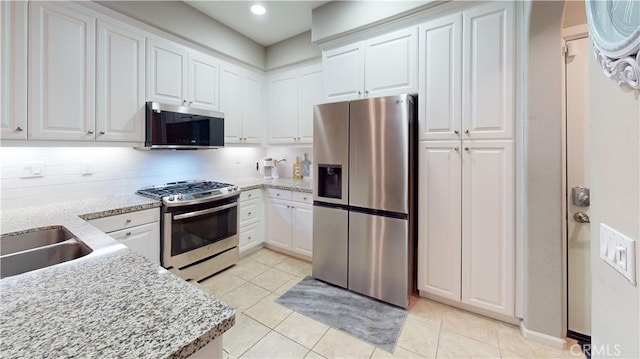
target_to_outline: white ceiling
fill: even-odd
[[[267,0],[247,1],[243,0],[229,1],[218,1],[184,0],[184,2],[260,44],[264,46],[268,46],[307,31],[311,29],[311,10],[330,1],[275,1]],[[255,15],[250,11],[250,7],[257,3],[262,4],[266,9],[266,14],[261,16]]]

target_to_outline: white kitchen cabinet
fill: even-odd
[[[339,48],[323,51],[323,73],[324,99],[329,102],[345,101],[367,97],[375,97],[405,93],[416,93],[418,89],[417,81],[417,30],[415,26],[378,37]]]
[[[221,66],[221,80],[220,111],[224,113],[225,117],[225,143],[250,143],[255,144],[261,142],[262,122],[262,89],[264,80],[263,76],[236,66],[226,63]]]
[[[29,4],[29,70],[28,90],[29,96],[28,119],[28,138],[47,140],[95,140],[95,83],[96,71],[95,50],[96,18],[81,11],[70,8],[71,4],[62,5],[57,2],[34,2]]]
[[[160,264],[160,210],[157,208],[143,210],[91,220],[88,222],[136,252],[144,256],[156,264]]]
[[[264,242],[264,217],[263,213],[264,209],[264,203],[261,189],[253,189],[255,190],[243,191],[240,196],[239,207],[239,248],[240,254],[260,245]]]
[[[319,63],[305,66],[274,75],[269,78],[269,99],[270,143],[296,144],[301,143],[313,143],[313,106],[322,102],[322,67]]]
[[[310,260],[312,256],[312,237],[313,215],[312,198],[311,194],[284,190],[268,189],[269,196],[268,205],[268,230],[267,243],[272,249],[281,250],[286,253],[297,255]]]
[[[514,33],[513,4],[508,2],[498,2],[472,8],[461,13],[433,20],[422,24],[419,31],[419,96],[421,100],[419,106],[420,140],[489,139],[513,139],[514,107],[514,52],[513,39]]]
[[[213,57],[172,42],[158,38],[149,38],[147,42],[147,66],[146,70],[147,100],[180,106],[186,106],[215,111],[219,110],[219,61]]]
[[[418,288],[421,294],[434,299],[445,298],[504,316],[513,317],[514,313],[515,240],[514,235],[514,196],[513,141],[494,141],[475,140],[471,141],[424,141],[420,142],[419,171]]]
[[[97,129],[96,140],[101,141],[114,141],[143,142],[145,134],[145,85],[144,81],[145,61],[145,35],[134,28],[123,24],[99,19],[97,25],[97,97],[96,125]]]
[[[28,31],[27,27],[28,3],[21,1],[1,1],[0,6],[0,34],[0,83],[0,139],[14,139],[21,140],[27,138],[27,38]]]
[[[419,128],[421,140],[453,140],[460,139],[461,127],[462,85],[461,81],[462,63],[462,14],[455,15],[439,18],[420,25],[419,30]]]

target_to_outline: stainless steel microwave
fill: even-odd
[[[204,149],[219,148],[224,146],[224,114],[219,112],[196,109],[180,106],[168,105],[150,101],[146,103],[146,128],[145,149],[173,149],[177,150],[190,149]]]

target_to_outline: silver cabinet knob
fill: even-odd
[[[250,212],[248,212],[248,216],[251,216],[252,213]]]
[[[458,152],[459,151],[459,147],[455,146],[457,147],[454,147],[454,151]]]
[[[369,92],[368,90],[365,90],[365,96],[368,96]]]
[[[101,135],[105,135],[105,131],[100,131],[99,134]]]
[[[464,133],[468,135],[470,132],[467,128],[465,131],[464,129]]]
[[[92,134],[95,132],[92,130],[90,130],[86,133],[88,134]]]
[[[129,235],[130,237],[132,233],[130,232],[128,232],[124,235],[128,237]]]
[[[360,91],[358,91],[358,95],[361,95],[363,93]]]
[[[125,222],[127,224],[131,223],[133,221],[130,219],[126,219]]]
[[[573,217],[576,222],[581,223],[590,223],[590,219],[588,215],[586,213],[580,212],[576,212]]]
[[[19,126],[14,130],[17,132],[21,132],[24,130]]]
[[[458,130],[454,130],[454,134],[458,135],[459,133],[459,131]]]
[[[252,194],[248,194],[248,197],[251,198],[252,196]]]
[[[464,150],[468,152],[470,151],[470,147],[465,147]]]

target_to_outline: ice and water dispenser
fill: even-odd
[[[320,197],[338,199],[342,199],[342,165],[318,165],[319,173],[317,174],[318,178],[318,196]]]

